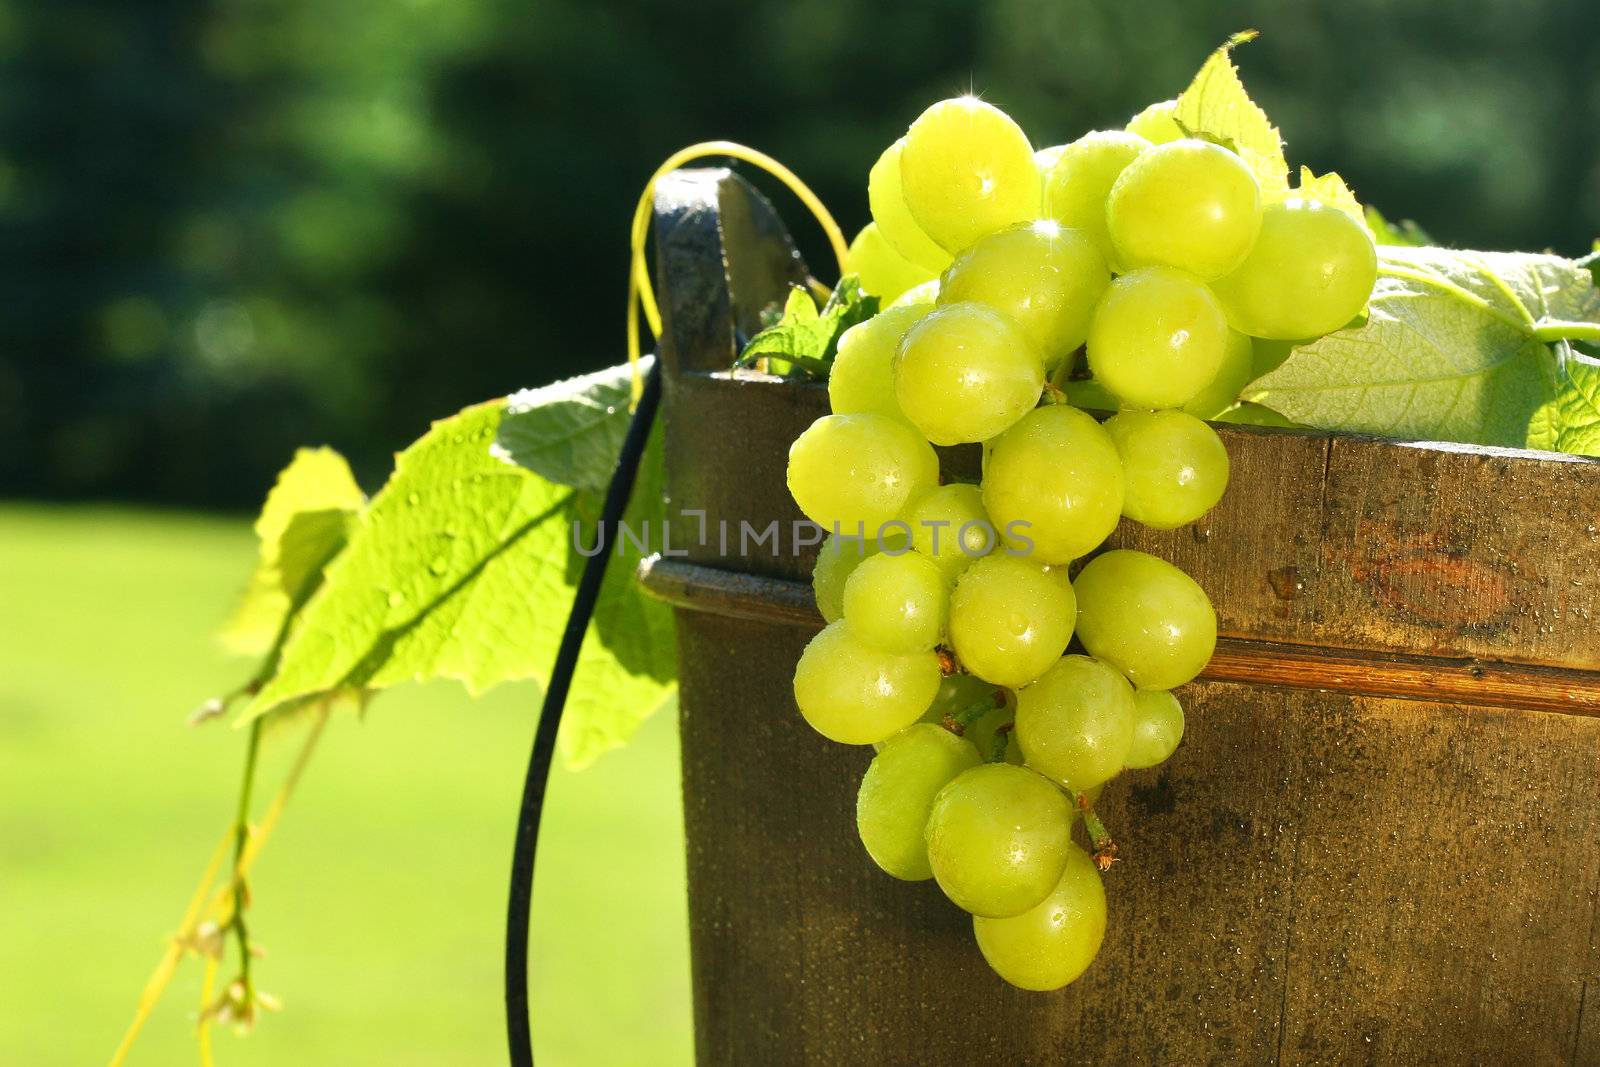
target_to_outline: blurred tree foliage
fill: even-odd
[[[1264,34],[1239,54],[1248,84],[1286,133],[1292,161],[1341,170],[1363,198],[1455,245],[1583,251],[1600,228],[1600,100],[1592,70],[1600,9],[1592,0],[1356,0],[1215,5],[1173,0],[925,0],[921,3],[576,0],[0,0],[0,494],[137,498],[229,507],[251,506],[296,443],[329,442],[350,454],[370,486],[429,421],[466,403],[620,359],[627,218],[639,185],[662,155],[691,140],[727,136],[773,152],[810,180],[850,228],[865,221],[864,176],[877,151],[931,100],[972,88],[1014,113],[1042,145],[1122,121],[1149,101],[1174,95],[1215,43],[1247,24]],[[813,263],[826,263],[817,235],[796,224]]]

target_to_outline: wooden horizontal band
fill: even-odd
[[[1600,716],[1600,673],[1541,666],[1373,651],[1317,647],[1222,636],[1201,679],[1283,688],[1318,690],[1384,698],[1595,716]],[[804,583],[743,573],[657,556],[641,563],[638,577],[649,594],[677,608],[764,623],[816,627],[822,623],[811,588]]]

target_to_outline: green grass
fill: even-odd
[[[224,721],[188,729],[184,717],[201,700],[239,682],[249,665],[225,657],[210,638],[248,572],[256,548],[245,521],[111,510],[0,507],[0,1064],[81,1065],[105,1061],[233,808],[244,739]],[[285,1003],[247,1038],[216,1033],[218,1064],[487,1064],[504,1060],[500,965],[505,885],[514,819],[538,695],[529,685],[504,688],[475,703],[454,685],[438,684],[380,695],[361,722],[347,716],[330,723],[307,778],[256,868],[252,929],[271,954],[258,964],[258,983]],[[673,1065],[691,1060],[683,850],[675,724],[664,714],[647,724],[633,744],[580,773],[556,772],[543,840],[534,913],[534,1030],[541,1065]],[[128,1062],[136,1066],[196,1062],[191,1031],[201,967],[188,960]],[[261,792],[269,794],[298,734],[269,743]]]

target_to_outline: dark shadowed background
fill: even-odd
[[[1361,197],[1457,246],[1584,251],[1600,228],[1600,85],[1594,77],[1600,8],[1589,0],[1360,0],[1201,6],[1185,0],[998,0],[992,3],[712,2],[528,0],[4,0],[0,15],[0,495],[132,500],[236,509],[252,506],[298,442],[330,443],[348,452],[369,489],[428,421],[479,399],[620,360],[627,217],[641,183],[664,154],[700,138],[735,138],[777,155],[812,183],[850,231],[865,221],[865,173],[876,154],[931,100],[972,88],[1012,112],[1042,147],[1114,123],[1181,88],[1212,46],[1247,24],[1264,32],[1238,55],[1248,85],[1285,132],[1292,162],[1341,170]],[[811,229],[796,225],[816,264],[827,262]]]

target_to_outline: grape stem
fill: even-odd
[[[236,938],[239,957],[239,973],[220,1000],[210,1009],[210,1013],[248,1027],[253,1020],[256,997],[251,968],[256,951],[250,937],[245,915],[250,899],[245,859],[252,833],[249,817],[258,760],[263,719],[258,717],[251,722],[246,757],[234,829],[233,872],[228,890],[229,913],[220,935],[226,937],[230,932]]]
[[[1076,797],[1076,803],[1082,815],[1094,848],[1093,858],[1099,870],[1103,872],[1108,871],[1117,860],[1118,847],[1103,823],[1095,812],[1092,803],[1086,794],[1078,793]]]
[[[1004,703],[1004,694],[997,689],[994,695],[981,701],[976,702],[955,712],[947,713],[940,723],[948,730],[958,736],[964,736],[966,729],[983,716]]]
[[[1600,341],[1600,324],[1554,320],[1542,320],[1534,327],[1533,334],[1537,339],[1547,342],[1558,340],[1576,340],[1593,342]]]
[[[195,948],[202,920],[208,918],[220,928],[232,905],[232,883],[214,889],[214,881],[228,858],[230,846],[237,842],[237,823],[237,818],[219,842],[179,924],[178,933],[172,938],[144,988],[132,1020],[110,1060],[110,1067],[121,1067],[159,1000],[172,980],[185,953]],[[324,702],[318,709],[307,737],[275,796],[233,866],[235,876],[246,875],[270,836],[309,763],[329,716],[328,706]],[[202,1013],[199,1023],[202,1029],[209,1023],[211,1016]],[[208,959],[215,959],[207,949]]]
[[[1005,761],[1011,733],[1014,728],[1014,721],[1002,724],[996,728],[993,739],[991,752],[989,758],[990,762],[998,763]]]

